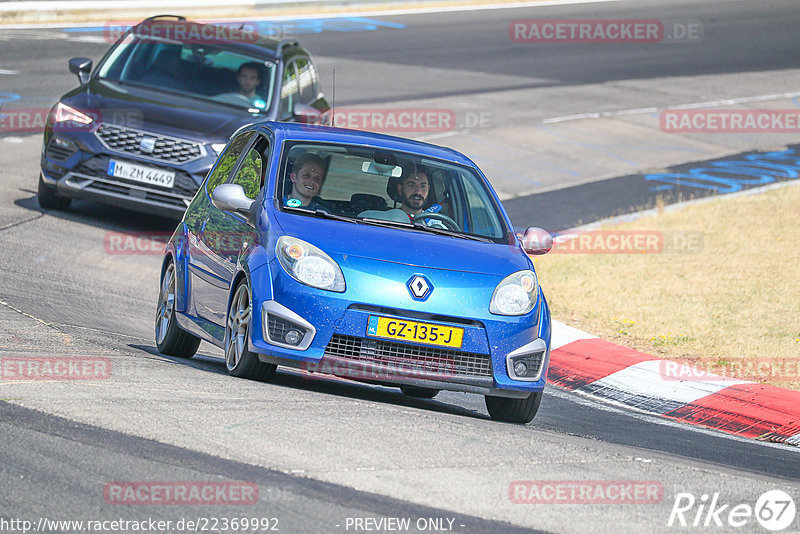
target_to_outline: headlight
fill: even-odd
[[[282,235],[278,240],[276,248],[276,254],[281,265],[289,275],[300,282],[310,286],[326,290],[341,292],[345,292],[345,281],[341,270],[334,260],[318,248],[306,242],[296,238]]]
[[[93,118],[86,114],[60,102],[59,101],[54,112],[54,119],[56,123],[69,121],[87,125],[93,122]]]
[[[507,276],[496,288],[493,294],[490,306],[490,312],[499,315],[523,315],[531,311],[535,306],[538,296],[539,285],[535,272],[531,270],[522,270]]]

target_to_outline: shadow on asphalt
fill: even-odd
[[[362,383],[326,375],[302,373],[294,369],[279,366],[276,374],[264,384],[285,388],[314,392],[334,396],[405,407],[422,409],[428,411],[488,420],[488,415],[456,405],[440,402],[435,399],[419,399],[407,396],[394,387]],[[172,362],[202,371],[228,376],[224,361],[221,357],[216,357],[200,354],[190,359],[161,355],[154,346],[133,344],[128,344],[130,348],[136,349]],[[230,376],[230,380],[243,380]]]

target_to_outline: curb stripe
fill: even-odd
[[[577,389],[622,370],[637,363],[653,359],[649,355],[596,338],[574,341],[551,351],[550,367],[548,377],[550,381],[568,389]]]
[[[760,437],[772,441],[787,441],[791,438],[796,444],[800,427],[800,392],[787,390],[763,384],[747,383],[749,384],[734,385],[707,397],[698,400],[664,415],[671,418],[720,430],[725,432],[748,437]]]

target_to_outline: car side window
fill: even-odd
[[[298,82],[300,93],[300,100],[303,104],[310,105],[317,100],[319,91],[318,86],[317,73],[312,62],[307,58],[301,58],[296,60]]]
[[[261,189],[264,164],[263,158],[257,147],[250,149],[232,182],[233,183],[241,186],[248,198],[255,199]]]
[[[241,134],[231,141],[221,155],[215,167],[207,179],[207,191],[210,196],[218,185],[225,183],[239,158],[252,136],[252,132],[246,132]]]
[[[284,119],[292,116],[295,102],[297,101],[299,94],[299,88],[296,71],[295,62],[291,62],[286,65],[284,72],[281,90],[281,100],[280,117]]]

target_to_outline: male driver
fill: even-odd
[[[292,184],[292,192],[283,199],[285,206],[298,207],[306,207],[312,210],[327,208],[317,196],[325,179],[325,161],[319,156],[310,152],[303,154],[295,159],[290,177]]]
[[[257,62],[247,62],[240,65],[238,69],[236,78],[239,85],[239,93],[244,96],[251,99],[257,96],[256,90],[261,83],[260,66]]]
[[[361,217],[395,220],[399,222],[413,222],[415,217],[422,213],[430,192],[429,171],[421,165],[415,165],[413,169],[404,174],[397,186],[397,194],[401,202],[401,208],[384,211],[371,210],[360,213]],[[441,221],[431,218],[421,218],[421,223],[427,226],[433,226],[443,228],[448,228]]]

